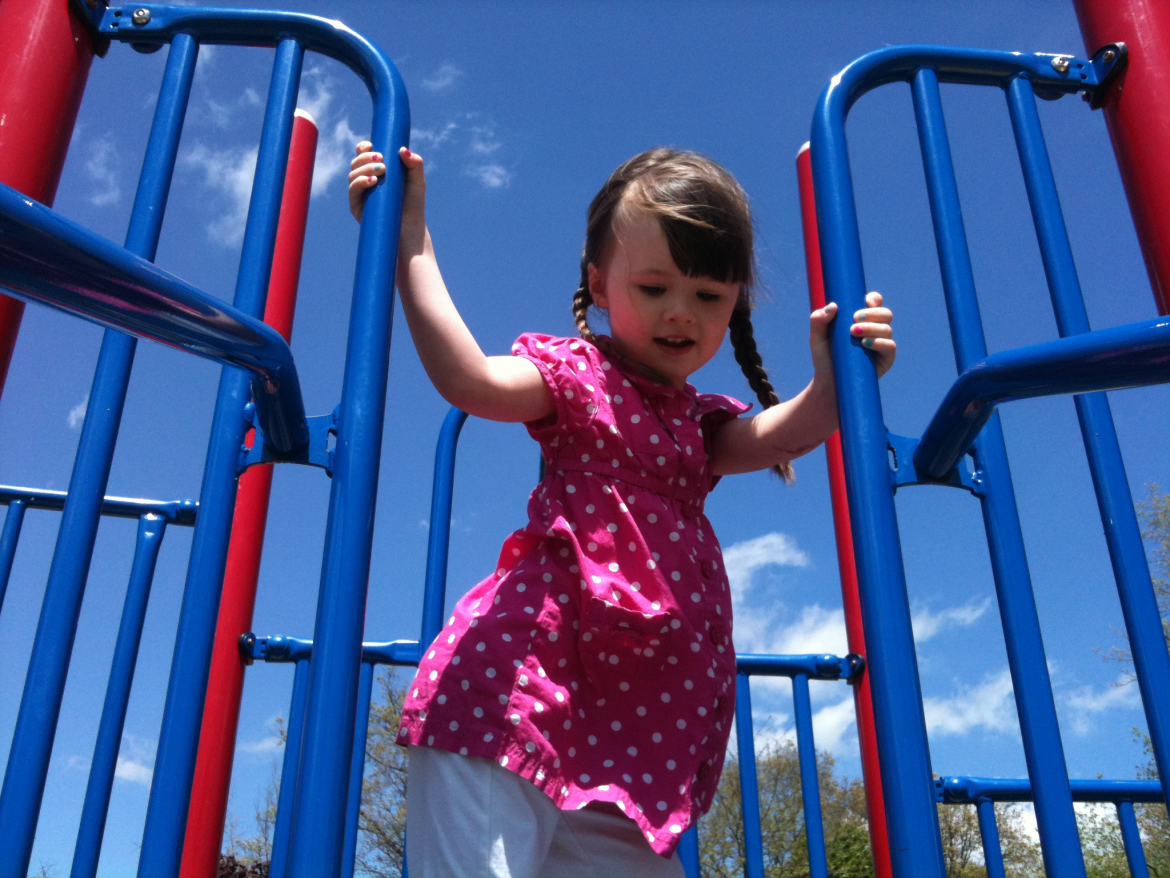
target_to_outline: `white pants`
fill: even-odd
[[[626,878],[682,878],[684,872],[677,853],[668,861],[653,851],[634,822],[623,815],[590,808],[563,812],[533,784],[491,761],[424,747],[410,747],[407,798],[406,844],[409,878]]]

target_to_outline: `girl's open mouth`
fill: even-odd
[[[654,343],[673,352],[680,352],[688,350],[695,345],[694,339],[654,337]]]

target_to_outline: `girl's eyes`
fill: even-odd
[[[650,296],[657,296],[663,294],[666,289],[664,286],[648,285],[639,285],[639,290],[643,293]]]
[[[699,300],[706,302],[716,302],[720,300],[720,294],[706,291],[701,291],[697,293]]]
[[[667,291],[665,286],[645,284],[639,284],[638,290],[648,296],[656,297],[662,295]],[[696,293],[699,300],[705,302],[718,302],[721,298],[721,294],[714,292],[701,290]]]

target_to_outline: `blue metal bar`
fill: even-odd
[[[808,680],[803,673],[793,677],[793,698],[806,837],[810,878],[828,878],[828,872],[820,797]]]
[[[26,505],[25,500],[13,500],[9,502],[2,532],[0,532],[0,610],[2,610],[7,587],[23,522]]]
[[[993,418],[975,443],[976,468],[983,472],[984,491],[981,500],[1027,764],[1037,790],[1036,811],[1047,873],[1064,878],[1084,878],[1084,866],[1069,789],[1067,772],[1004,440],[998,418]],[[990,361],[977,308],[974,285],[937,78],[931,69],[922,69],[913,80],[912,93],[952,337],[959,369],[964,371],[956,386],[981,369],[971,361],[980,357],[984,366]],[[920,468],[931,434],[928,428],[914,460]],[[995,356],[1018,357],[1020,351]]]
[[[1124,388],[1170,382],[1170,317],[1160,317],[1123,326],[1095,331],[994,354],[968,366],[951,387],[923,435],[914,461],[918,468],[941,480],[949,474],[1000,403],[1030,398]]]
[[[0,799],[0,850],[7,852],[0,871],[2,878],[22,878],[26,876],[80,609],[134,356],[135,339],[108,330],[103,340],[44,597]],[[197,55],[197,44],[186,36],[175,39],[168,59],[126,239],[126,248],[142,260],[154,258]],[[54,217],[50,210],[19,196],[26,213]],[[40,268],[41,273],[58,264],[56,251]],[[12,191],[3,186],[0,201],[7,201]],[[106,241],[107,247],[121,254],[127,252]],[[0,241],[5,240],[10,229],[5,229]],[[4,261],[14,254],[7,250]],[[7,279],[7,267],[0,272]]]
[[[252,659],[273,663],[291,663],[309,659],[312,654],[313,642],[307,639],[284,636],[258,637],[248,634],[248,653]],[[418,643],[409,639],[390,642],[367,642],[362,644],[361,662],[373,665],[417,665]]]
[[[982,505],[998,599],[1028,770],[1038,790],[1035,809],[1046,869],[1056,877],[1082,878],[1085,873],[1064,754],[1032,586],[1002,429],[997,418],[990,420],[976,442],[976,467],[983,472],[984,490]],[[913,95],[920,142],[950,324],[959,369],[964,370],[955,387],[981,371],[997,373],[985,365],[999,358],[1026,359],[1028,349],[987,357],[982,323],[978,319],[975,292],[943,110],[935,72],[925,68],[915,77]],[[938,471],[926,462],[931,432],[929,427],[915,456],[915,465]],[[974,358],[982,358],[982,364],[971,365]]]
[[[447,576],[455,460],[459,434],[468,416],[466,412],[453,407],[446,417],[441,430],[435,457],[427,559],[424,588],[422,623],[419,645],[420,654],[432,642],[442,628]]]
[[[987,798],[980,798],[976,803],[977,814],[981,835],[987,878],[1006,878],[1005,868],[993,801]]]
[[[139,519],[146,514],[153,514],[167,519],[169,524],[190,526],[195,523],[198,507],[197,502],[191,500],[173,501],[164,501],[106,496],[101,503],[101,515],[106,516]],[[63,510],[69,492],[0,485],[0,504],[19,502],[25,508]]]
[[[939,801],[954,804],[974,804],[982,797],[995,801],[1016,802],[1033,801],[1032,788],[1028,779],[1007,779],[958,776],[940,778],[938,782]],[[1165,798],[1160,784],[1156,781],[1092,779],[1084,780],[1070,780],[1072,799],[1078,802],[1102,802],[1115,803],[1123,801],[1143,803],[1165,803]]]
[[[201,509],[194,535],[173,658],[138,870],[139,878],[173,878],[179,870],[217,614],[236,495],[238,461],[246,426],[244,409],[250,398],[246,373],[226,366],[222,371],[200,497]],[[235,293],[235,306],[244,314],[259,318],[264,308],[303,56],[302,47],[293,39],[285,39],[276,50]]]
[[[737,674],[794,677],[799,674],[815,680],[826,680],[851,679],[862,670],[863,662],[860,656],[852,654],[842,657],[829,654],[791,655],[773,655],[744,653],[737,655]]]
[[[353,878],[360,818],[367,736],[374,670],[373,664],[364,661],[361,672],[353,747],[349,777],[349,789],[345,831],[345,842],[341,864],[341,878]]]
[[[1129,867],[1132,878],[1150,878],[1148,866],[1142,844],[1141,834],[1136,819],[1133,803],[1129,801],[1121,801],[1116,805],[1120,830]]]
[[[741,792],[741,807],[744,829],[745,878],[764,878],[763,848],[758,787],[754,747],[754,737],[749,678],[746,673],[737,673],[735,716]]]
[[[135,553],[118,634],[84,802],[70,878],[92,878],[96,875],[124,724],[155,567],[167,524],[166,518],[147,513],[140,519]]]
[[[335,454],[335,461],[314,639],[314,657],[310,674],[309,711],[299,777],[301,789],[296,804],[296,826],[304,828],[294,835],[290,871],[291,878],[317,878],[335,873],[342,851],[349,761],[352,742],[387,389],[387,378],[393,311],[393,281],[397,257],[403,178],[395,172],[370,192],[363,214]],[[410,116],[404,87],[396,70],[383,53],[371,47],[365,58],[370,62],[368,82],[375,80],[371,140],[375,150],[393,156],[409,142]]]
[[[297,782],[296,772],[302,743],[308,686],[309,662],[307,655],[296,660],[293,691],[286,728],[287,732],[283,759],[269,878],[286,878],[289,852],[293,828]]]
[[[700,867],[700,856],[698,836],[698,828],[696,824],[684,832],[680,840],[677,850],[686,878],[701,878]]]
[[[1075,398],[1077,411],[1117,585],[1148,726],[1164,790],[1170,797],[1170,654],[1167,650],[1140,530],[1108,401],[1103,393]],[[1042,131],[1030,83],[1016,79],[1008,89],[1008,103],[1058,327],[1062,336],[1088,334],[1090,327]]]

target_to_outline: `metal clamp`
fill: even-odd
[[[887,445],[890,456],[891,487],[895,492],[900,487],[915,485],[935,485],[961,488],[980,498],[984,497],[983,482],[982,470],[968,470],[962,459],[944,478],[936,479],[917,467],[914,461],[920,440],[887,432]]]
[[[238,469],[241,473],[249,467],[257,464],[274,463],[292,463],[322,467],[331,478],[333,476],[334,448],[337,431],[338,409],[330,415],[306,418],[310,438],[307,445],[288,455],[277,454],[265,441],[261,428],[256,425],[252,446],[242,446]],[[249,424],[253,422],[254,406],[250,403],[246,409]]]
[[[1125,42],[1114,42],[1100,47],[1094,55],[1090,63],[1097,68],[1099,83],[1096,88],[1091,91],[1087,91],[1083,94],[1093,110],[1101,109],[1108,92],[1112,84],[1126,68],[1128,60],[1128,51]]]

